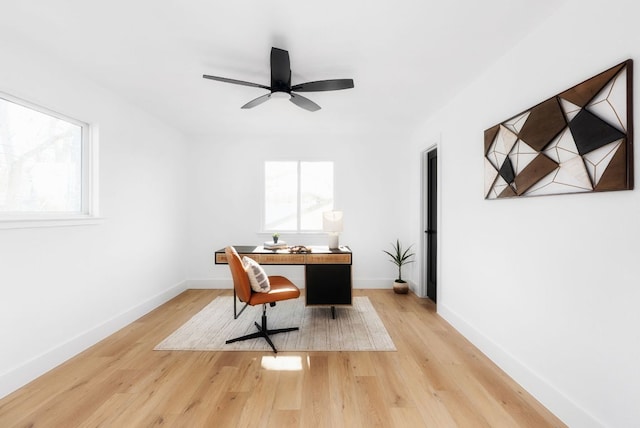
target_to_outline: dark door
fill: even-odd
[[[425,231],[427,238],[427,264],[427,296],[436,303],[437,299],[436,274],[437,270],[437,149],[432,149],[427,155],[427,216],[426,223],[427,227]]]

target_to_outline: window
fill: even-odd
[[[0,93],[0,220],[8,221],[77,219],[95,214],[91,204],[90,173],[91,167],[89,125],[13,98]]]
[[[333,209],[333,162],[273,161],[266,161],[265,166],[265,190],[264,227],[265,231],[289,231],[293,232],[322,230],[322,213]]]

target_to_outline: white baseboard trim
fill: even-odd
[[[438,314],[448,322],[506,373],[566,424],[573,427],[594,428],[601,428],[605,425],[583,408],[578,405],[550,383],[503,348],[475,328],[458,314],[445,305],[438,303]]]
[[[227,279],[191,279],[186,281],[186,287],[192,289],[231,289],[233,285],[231,278]],[[393,279],[354,279],[352,285],[354,289],[392,289]],[[291,277],[290,280],[301,288],[304,288],[304,278],[295,278]],[[410,287],[415,291],[415,285],[410,282]]]
[[[393,285],[394,279],[353,279],[353,288],[358,289],[389,289],[389,290],[393,289]],[[412,287],[412,284],[409,285]]]
[[[97,343],[112,334],[143,316],[154,309],[186,290],[187,281],[183,281],[127,310],[84,332],[14,368],[0,375],[0,398],[4,397]]]
[[[186,280],[186,285],[188,289],[233,289],[233,283],[231,278],[227,279],[194,279]]]

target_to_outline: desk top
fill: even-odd
[[[266,249],[262,246],[247,246],[239,245],[234,247],[239,254],[246,254],[250,253],[257,254],[272,254],[276,253],[289,254],[293,254],[287,249]],[[337,249],[329,249],[328,246],[306,246],[311,249],[311,253],[305,253],[308,254],[340,254],[351,253],[350,247],[342,246]],[[215,252],[217,253],[224,253],[225,249],[223,248]]]
[[[266,249],[262,246],[241,246],[233,246],[240,256],[247,256],[252,258],[262,264],[288,264],[295,265],[318,264],[351,264],[351,259],[352,253],[349,247],[343,245],[338,249],[329,249],[328,246],[310,246],[311,253],[292,253],[287,249],[280,249],[276,250]],[[227,264],[225,250],[225,248],[215,251],[215,264]]]

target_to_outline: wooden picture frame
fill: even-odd
[[[529,196],[622,190],[633,190],[633,124],[632,89],[633,61],[629,59],[484,131],[485,183],[485,199],[496,199]]]

